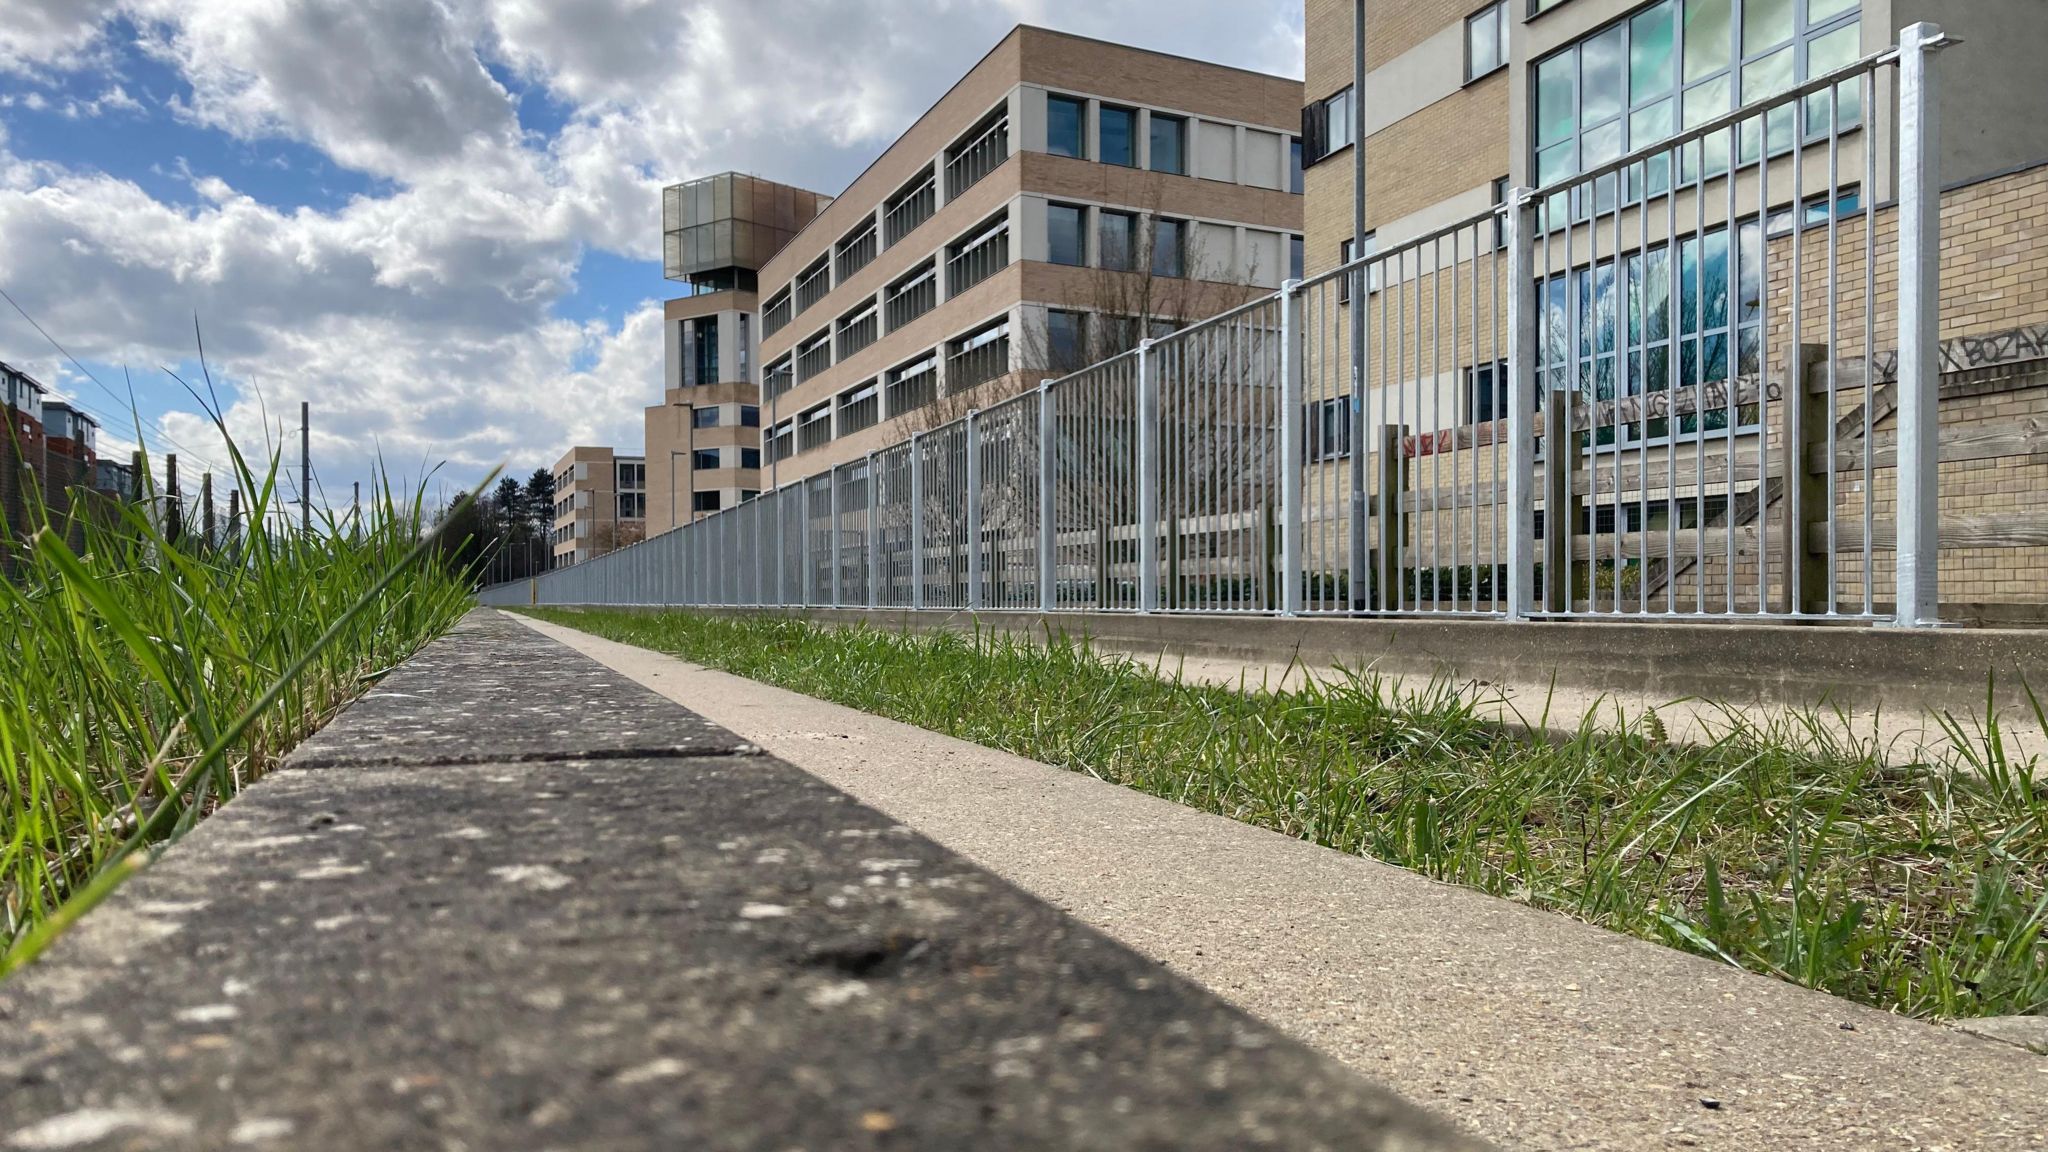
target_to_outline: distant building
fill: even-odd
[[[92,416],[70,404],[59,401],[46,401],[44,405],[44,426],[46,450],[44,497],[51,524],[60,527],[75,551],[84,548],[84,524],[72,514],[81,506],[82,491],[93,488],[96,457],[98,422]]]
[[[40,510],[35,508],[36,493],[42,489],[46,455],[44,423],[46,388],[32,377],[4,362],[0,362],[0,395],[8,425],[0,437],[0,527],[9,537],[20,538],[40,522]]]
[[[762,425],[753,360],[760,339],[757,270],[832,201],[824,195],[730,171],[664,189],[664,274],[693,288],[690,295],[666,301],[664,319],[666,353],[663,402],[645,409],[645,451],[651,474],[647,495],[649,533],[663,532],[756,495],[762,487]]]
[[[566,453],[554,467],[555,487],[554,519],[550,536],[552,567],[561,568],[584,562],[645,538],[647,518],[646,457],[617,455],[609,446],[578,446]]]

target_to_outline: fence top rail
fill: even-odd
[[[1484,211],[1410,238],[1393,247],[1358,257],[1300,282],[1297,291],[1305,291],[1309,288],[1378,264],[1384,266],[1387,261],[1407,254],[1451,235],[1490,221],[1500,216],[1501,210],[1498,205]]]

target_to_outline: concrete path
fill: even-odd
[[[36,964],[0,988],[0,1149],[625,1149],[757,1152],[858,1149],[1373,1149],[1420,1152],[1480,1147],[1354,1073],[832,787],[497,614],[479,612],[387,679],[271,777],[252,786],[87,915]]]
[[[2027,1149],[2048,1147],[2048,1060],[2008,1045],[1901,1018],[1193,810],[1083,776],[530,619],[527,625],[668,696],[883,811],[1308,1042],[1507,1147],[1537,1149]]]

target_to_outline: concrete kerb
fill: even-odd
[[[1053,633],[1086,638],[1098,648],[1127,654],[1168,674],[1220,685],[1287,686],[1303,675],[1327,676],[1339,668],[1371,671],[1408,690],[1440,679],[1472,692],[1482,715],[1512,731],[1568,739],[1590,712],[1603,727],[1637,723],[1654,711],[1668,739],[1707,743],[1736,725],[1804,725],[1810,717],[1830,730],[1874,741],[1892,763],[1943,758],[1953,743],[1941,720],[1947,713],[1974,739],[1989,702],[1997,709],[2009,754],[2041,756],[2048,772],[2048,740],[2026,691],[2028,684],[2048,689],[2048,632],[2015,629],[1944,630],[1641,622],[1507,622],[1469,619],[1322,619],[1164,614],[693,608],[694,613],[788,615],[838,625],[863,624],[888,631],[997,631],[1038,642]],[[657,606],[616,609],[654,613]]]
[[[1195,810],[1077,774],[543,622],[528,624],[706,715],[1323,1049],[1512,1148],[2034,1148],[2048,1123],[2048,1062],[2019,1048],[1913,1021]]]
[[[116,891],[0,992],[0,1149],[695,1148],[752,1152],[832,1148],[1468,1150],[1482,1146],[1327,1058],[875,810],[498,614],[477,613],[332,724],[324,744],[250,787]],[[606,700],[596,760],[579,754],[570,706]]]

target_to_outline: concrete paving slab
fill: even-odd
[[[1507,1147],[1535,1149],[2030,1149],[2048,1146],[2048,1061],[2015,1047],[1899,1017],[1197,811],[1087,777],[553,625],[526,624],[691,707],[1298,1036]]]
[[[283,770],[250,787],[118,890],[0,992],[0,1149],[733,1149],[1289,1149],[1476,1150],[1482,1146],[1302,1044],[799,769],[756,754]],[[631,683],[529,632],[483,627],[511,655],[542,645],[552,666],[630,696]],[[526,736],[553,720],[517,709],[450,721],[492,739]],[[340,738],[370,739],[377,714],[351,710],[335,723]]]
[[[357,767],[379,765],[511,762],[577,756],[582,758],[730,754],[747,751],[745,743],[688,712],[671,706],[629,682],[583,674],[588,668],[565,658],[561,650],[497,613],[473,612],[358,699],[344,713],[348,723],[334,722],[302,743],[285,761],[289,768]]]

